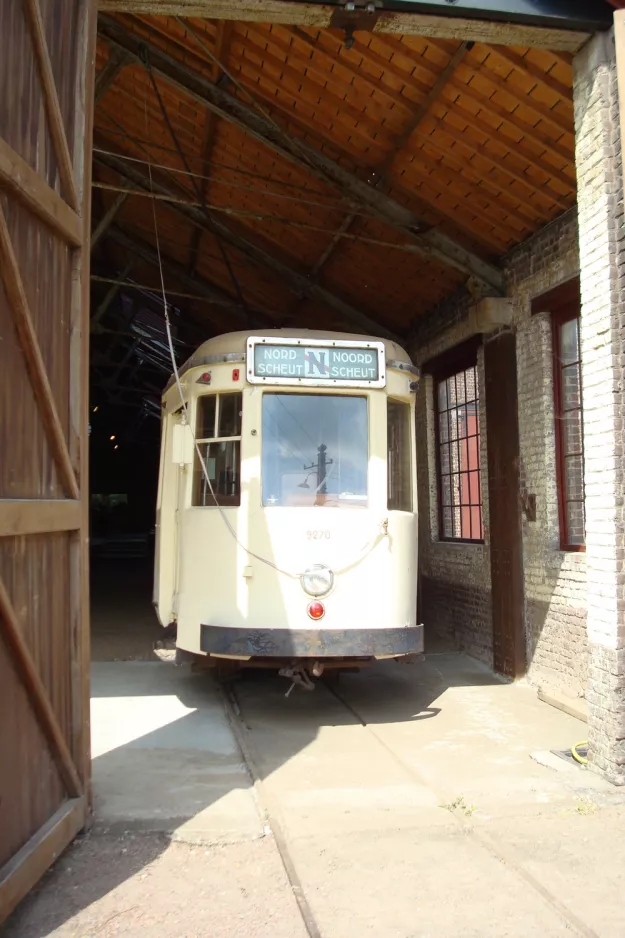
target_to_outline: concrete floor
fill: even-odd
[[[556,759],[545,768],[545,753],[569,747],[585,735],[585,725],[540,701],[531,687],[502,683],[477,662],[453,653],[432,654],[416,666],[384,663],[360,674],[342,677],[337,690],[344,703],[320,683],[312,694],[296,690],[286,699],[287,681],[264,673],[246,675],[236,686],[246,741],[263,781],[253,787],[223,708],[220,693],[208,676],[196,675],[155,658],[147,640],[153,629],[147,618],[131,623],[119,589],[94,617],[100,659],[93,666],[93,767],[96,820],[92,833],[76,843],[0,932],[3,938],[146,936],[160,938],[250,936],[297,938],[306,934],[263,811],[267,807],[276,816],[322,938],[454,938],[458,936],[625,936],[625,795],[592,774]]]

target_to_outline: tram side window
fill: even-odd
[[[411,475],[411,434],[410,430],[411,412],[409,404],[389,399],[387,406],[388,466],[388,510],[413,511],[413,506]]]
[[[204,463],[203,467],[196,451],[194,459],[193,506],[216,506],[235,507],[240,505],[240,454],[242,399],[241,393],[228,394],[211,394],[200,397],[197,402],[196,439]],[[205,475],[210,479],[210,487]]]

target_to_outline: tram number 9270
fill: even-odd
[[[331,532],[328,530],[307,530],[307,540],[329,540],[331,537]]]

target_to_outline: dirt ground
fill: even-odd
[[[96,938],[112,938],[119,935],[169,938],[303,938],[305,932],[273,843],[265,838],[251,843],[208,847],[172,842],[167,836],[145,832],[113,836],[102,833],[80,838],[58,863],[0,933],[3,938]]]
[[[388,662],[339,683],[339,695],[320,685],[311,695],[300,691],[285,698],[285,680],[263,673],[245,677],[236,687],[243,737],[262,780],[254,786],[214,687],[157,658],[153,646],[160,636],[150,604],[149,567],[139,562],[95,571],[93,595],[95,825],[76,841],[0,930],[0,938],[306,938],[307,932],[264,810],[273,816],[314,922],[313,938],[522,938],[625,938],[625,794],[588,772],[553,760],[550,768],[539,760],[577,741],[586,732],[582,723],[538,701],[533,688],[503,684],[483,666],[434,645],[425,662],[412,669]]]

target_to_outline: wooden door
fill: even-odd
[[[494,668],[497,672],[512,677],[520,677],[525,673],[526,655],[522,547],[516,357],[516,339],[514,334],[506,332],[487,342],[485,346],[485,381],[487,424],[488,472]]]
[[[91,126],[96,17],[92,0],[1,0],[0,7],[0,917],[1,922],[85,824],[89,809],[89,670],[87,551],[88,331]]]

